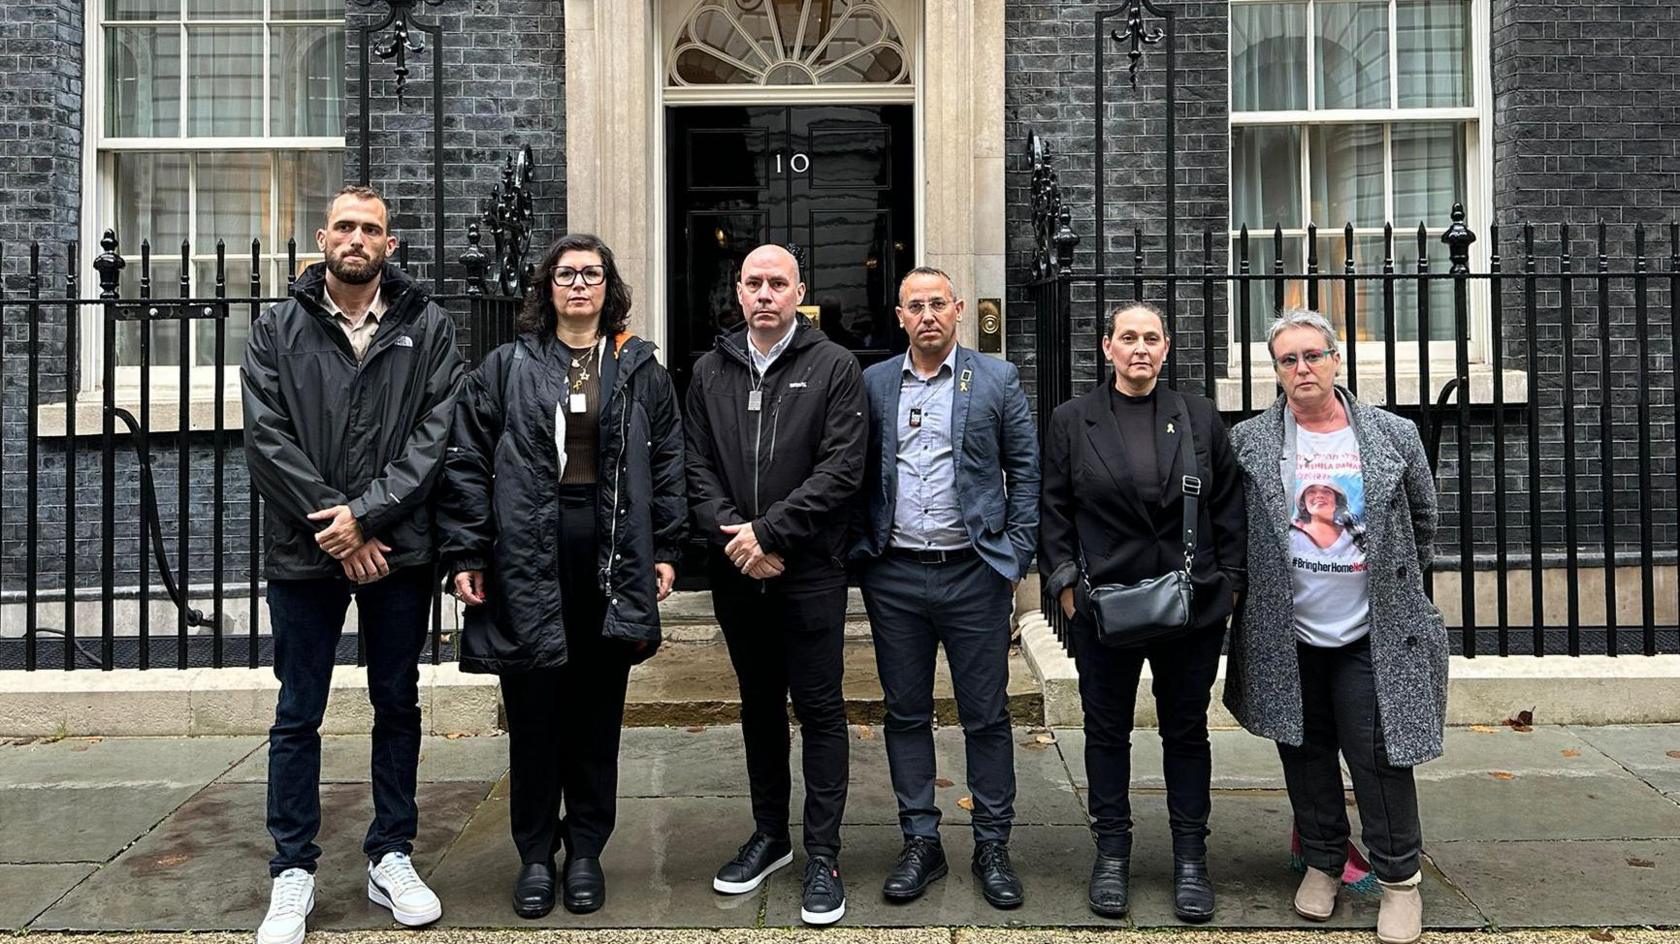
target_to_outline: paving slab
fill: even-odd
[[[1292,818],[1286,793],[1257,791],[1216,793],[1213,799],[1209,838],[1210,864],[1216,888],[1217,904],[1213,925],[1223,927],[1282,928],[1374,928],[1380,896],[1343,890],[1336,914],[1321,926],[1306,922],[1293,912],[1291,903],[1302,873],[1290,868],[1289,835]],[[1164,793],[1133,791],[1135,832],[1132,869],[1132,921],[1139,927],[1182,927],[1172,910],[1172,849]],[[1426,902],[1426,925],[1432,928],[1479,928],[1486,924],[1480,912],[1437,871],[1425,863],[1423,892]],[[1361,830],[1356,809],[1348,810],[1356,843]],[[1088,870],[1089,852],[1083,861]]]
[[[846,925],[892,927],[972,925],[1028,927],[1099,924],[1085,904],[1091,845],[1088,829],[1070,826],[1018,826],[1011,832],[1011,858],[1023,882],[1025,901],[1020,908],[1004,912],[984,903],[970,869],[973,844],[968,832],[947,830],[943,838],[951,873],[936,883],[918,900],[904,904],[886,902],[879,890],[901,847],[901,834],[895,826],[852,826],[845,829],[840,863],[847,894]],[[799,926],[801,887],[805,857],[799,853],[793,866],[769,879],[764,924],[769,927]]]
[[[266,788],[259,784],[216,784],[207,787],[158,828],[82,884],[31,925],[45,930],[183,930],[252,929],[260,923],[268,904],[267,862],[273,851],[265,828]],[[310,926],[321,928],[380,928],[392,926],[391,913],[368,902],[362,840],[373,811],[367,787],[357,784],[331,784],[321,787],[323,829],[318,841],[324,851],[317,877],[317,902]],[[420,784],[417,796],[421,814],[414,861],[422,876],[428,876],[461,827],[489,790],[489,783]]]
[[[265,743],[263,738],[243,737],[211,738],[115,738],[87,737],[0,746],[0,788],[63,783],[83,787],[135,785],[202,786],[234,767]]]
[[[1481,841],[1650,838],[1680,838],[1680,806],[1630,774],[1588,777],[1492,772],[1480,778],[1462,777],[1418,782],[1420,811],[1426,842],[1437,840],[1468,840]],[[1497,773],[1511,777],[1502,780]]]
[[[1282,789],[1284,784],[1275,742],[1257,737],[1238,729],[1210,730],[1210,743],[1213,759],[1212,784],[1215,789]],[[1161,742],[1155,728],[1142,728],[1134,731],[1132,738],[1133,787],[1164,788]],[[1081,789],[1089,787],[1084,755],[1085,736],[1081,729],[1053,729],[1060,752],[1075,785]]]
[[[1617,764],[1592,747],[1575,729],[1559,726],[1537,726],[1523,733],[1502,725],[1447,728],[1443,756],[1415,768],[1415,776],[1420,781],[1465,777],[1486,779],[1495,770],[1519,775],[1582,776],[1615,776],[1624,773]]]
[[[1680,725],[1636,725],[1570,728],[1573,733],[1613,760],[1659,790],[1672,796],[1680,793]]]
[[[508,768],[506,737],[497,736],[470,736],[466,737],[429,736],[422,738],[418,773],[419,782],[487,782],[499,779]],[[321,783],[367,783],[370,779],[371,738],[367,735],[329,735],[322,738]],[[264,738],[247,758],[222,776],[223,783],[266,783],[268,772],[268,743]]]
[[[649,727],[625,729],[621,737],[619,772],[619,797],[698,796],[749,796],[744,747],[739,725],[694,725],[685,727]]]
[[[1438,867],[1501,928],[1564,926],[1680,925],[1680,840],[1641,840],[1633,841],[1449,842],[1431,844],[1429,852]]]
[[[29,864],[82,862],[101,863],[112,858],[174,811],[200,789],[200,785],[162,785],[128,784],[84,788],[66,785],[10,786],[0,791],[0,863]]]
[[[56,865],[0,865],[0,931],[18,930],[22,928],[90,874],[97,867],[91,863]]]
[[[618,826],[601,859],[609,890],[604,908],[590,915],[572,915],[559,906],[546,918],[530,921],[514,916],[510,901],[519,861],[510,836],[508,803],[496,796],[479,808],[430,879],[444,901],[443,925],[452,927],[631,928],[751,926],[758,920],[762,891],[744,896],[719,896],[710,887],[715,871],[751,832],[750,808],[739,799],[682,797],[650,799],[627,798],[618,803]]]

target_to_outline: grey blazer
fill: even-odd
[[[1039,521],[1040,467],[1036,427],[1014,363],[958,347],[954,366],[952,432],[956,489],[966,531],[974,547],[990,566],[1009,581],[1021,579],[1035,553]],[[871,366],[863,373],[871,417],[864,485],[848,558],[857,565],[882,555],[889,541],[896,497],[897,428],[903,357],[894,357]]]
[[[1345,389],[1337,388],[1359,441],[1365,497],[1371,626],[1370,641],[1379,713],[1390,763],[1409,767],[1438,757],[1442,751],[1447,686],[1448,646],[1442,616],[1424,593],[1422,576],[1431,563],[1438,513],[1434,480],[1414,422],[1358,401]],[[1285,450],[1285,400],[1280,397],[1266,412],[1236,425],[1231,433],[1247,496],[1249,549],[1247,594],[1230,645],[1224,701],[1238,721],[1252,733],[1296,746],[1303,740],[1302,702],[1294,623],[1288,501],[1279,464]]]

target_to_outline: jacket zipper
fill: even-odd
[[[621,475],[624,457],[627,446],[627,432],[626,428],[628,405],[620,403],[620,450],[615,463],[613,482],[613,492],[609,545],[609,554],[604,583],[604,590],[609,602],[609,608],[613,603],[612,575],[617,556],[617,542],[616,538],[619,516],[618,512],[621,495]],[[623,382],[627,386],[628,378]]]

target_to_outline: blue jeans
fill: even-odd
[[[405,568],[371,584],[357,587],[344,578],[269,581],[267,595],[275,643],[274,671],[281,684],[274,724],[270,730],[267,824],[277,850],[270,862],[271,877],[293,867],[314,873],[321,851],[314,841],[320,826],[319,790],[321,747],[319,729],[327,704],[337,646],[352,593],[357,597],[374,721],[372,733],[371,776],[375,815],[362,848],[372,862],[393,850],[410,854],[419,819],[415,798],[421,729],[418,693],[418,657],[426,639],[433,583],[432,565]]]

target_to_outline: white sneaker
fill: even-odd
[[[300,868],[291,868],[272,879],[271,900],[268,911],[256,934],[257,944],[300,944],[305,938],[307,915],[312,911],[314,903],[314,875]]]
[[[369,865],[367,893],[370,900],[390,910],[398,923],[411,927],[429,924],[441,917],[442,909],[439,899],[417,874],[409,857],[401,852],[389,852],[378,863]]]

